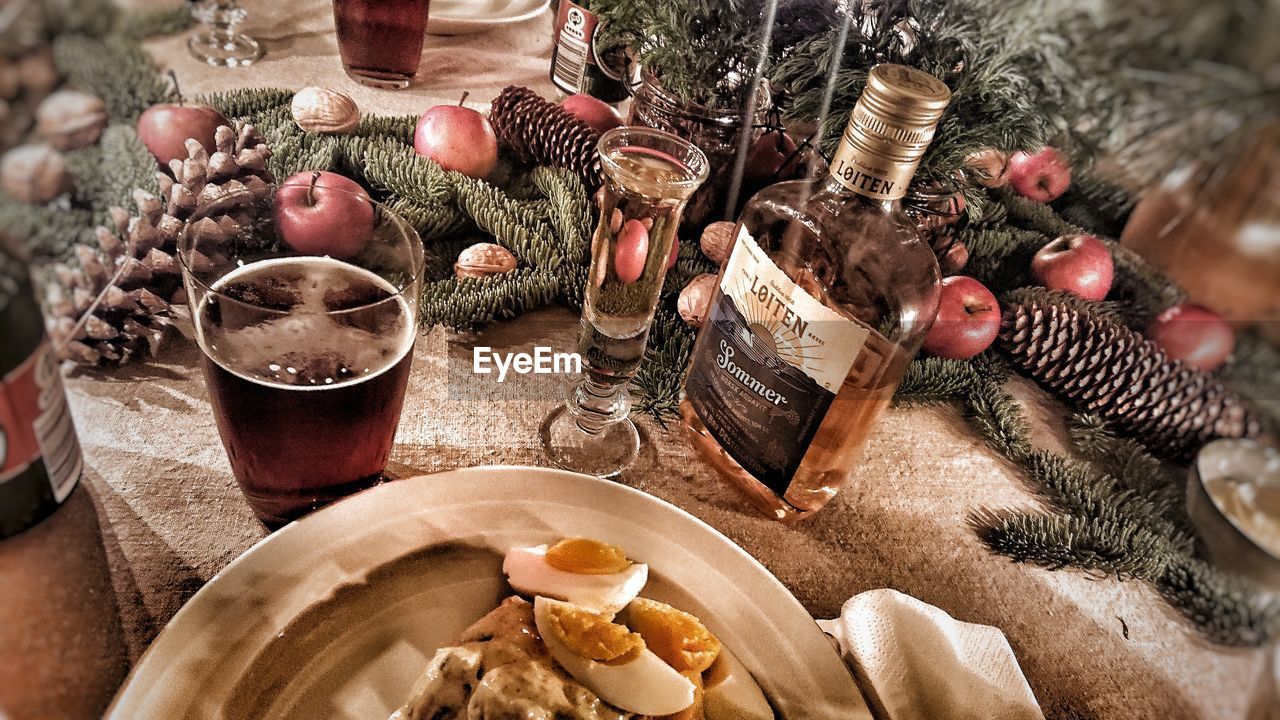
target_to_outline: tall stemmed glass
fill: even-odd
[[[249,65],[263,56],[263,49],[258,41],[238,31],[238,27],[246,18],[246,11],[239,7],[236,0],[192,0],[192,15],[206,28],[196,32],[188,41],[189,51],[197,58],[210,65],[235,67]]]
[[[633,462],[639,451],[639,433],[629,417],[632,402],[627,387],[639,368],[664,279],[674,257],[677,231],[685,204],[708,175],[708,159],[695,145],[668,133],[648,128],[626,127],[606,132],[599,141],[598,150],[605,183],[599,196],[600,220],[593,237],[591,265],[584,299],[579,348],[585,370],[583,379],[570,389],[566,402],[550,414],[541,426],[541,442],[550,459],[560,467],[602,477],[615,477]]]

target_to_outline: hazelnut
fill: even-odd
[[[72,186],[72,179],[62,155],[51,146],[43,144],[21,146],[9,151],[0,160],[0,187],[14,199],[31,204],[44,204],[69,191]]]
[[[15,100],[21,92],[22,85],[17,65],[0,57],[0,99],[9,100]]]
[[[358,107],[352,98],[340,92],[320,87],[307,87],[297,93],[292,101],[291,112],[295,121],[300,128],[308,132],[335,134],[345,134],[353,132],[359,124],[360,114]]]
[[[108,122],[107,110],[103,101],[95,96],[75,90],[63,90],[51,94],[41,102],[36,111],[37,133],[59,150],[67,151],[86,147],[97,142]]]
[[[465,278],[481,278],[509,272],[515,269],[517,265],[517,261],[514,255],[503,246],[492,243],[478,243],[465,249],[460,253],[457,261],[454,265],[455,276],[460,279]]]
[[[717,264],[722,265],[726,262],[736,242],[734,234],[735,223],[727,221],[713,222],[705,228],[700,239],[700,248],[707,257]]]
[[[56,67],[51,53],[46,51],[29,54],[21,58],[17,63],[17,71],[22,87],[28,94],[38,97],[42,97],[53,91],[59,84],[61,80],[60,75]]]
[[[716,287],[717,275],[705,273],[694,277],[681,291],[677,301],[677,309],[682,319],[691,326],[697,328],[701,327],[707,316],[710,302]]]
[[[998,188],[1008,184],[1008,168],[1009,158],[1008,154],[992,148],[987,148],[972,153],[965,158],[964,164],[976,183],[989,188]]]

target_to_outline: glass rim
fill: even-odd
[[[716,108],[698,102],[682,100],[671,92],[662,84],[660,74],[646,67],[640,67],[640,81],[632,85],[632,98],[645,89],[666,106],[661,111],[692,121],[709,123],[726,128],[741,128],[744,115],[742,109],[735,107]],[[773,94],[766,80],[761,78],[759,98],[755,109],[752,114],[753,121],[760,121],[771,107]]]
[[[597,144],[597,153],[602,164],[630,179],[645,182],[650,182],[624,168],[611,158],[605,150],[606,144],[622,136],[630,135],[670,142],[693,151],[693,157],[697,159],[697,167],[693,167],[683,159],[664,152],[678,162],[692,176],[685,179],[664,181],[664,184],[684,188],[697,188],[708,178],[710,171],[710,162],[704,151],[691,142],[668,131],[642,126],[623,126],[606,131],[600,138]]]
[[[187,240],[194,223],[211,217],[220,204],[232,199],[248,196],[273,196],[285,183],[275,182],[256,188],[245,188],[223,196],[213,206],[197,212],[184,221],[178,239],[177,254],[184,281],[194,283],[205,296],[214,296],[221,302],[226,301],[265,312],[286,315],[293,313],[294,309],[281,309],[250,302],[223,292],[201,278],[188,262],[187,252],[196,248],[187,246]],[[399,287],[393,286],[394,292],[387,297],[338,310],[325,310],[325,315],[341,315],[378,307],[390,301],[399,301],[412,286],[425,280],[426,264],[425,248],[417,231],[408,221],[383,203],[366,196],[365,199],[374,209],[376,217],[388,218],[405,232],[405,236],[417,244],[418,252],[412,258],[408,279]],[[326,259],[346,264],[385,279],[360,265],[326,255],[311,255],[298,253],[262,259],[254,262],[268,262],[284,259]],[[319,182],[314,185],[331,192],[338,192],[353,196],[358,194],[346,189]],[[237,267],[247,267],[247,263],[237,262]],[[196,298],[189,298],[187,302],[194,302]]]

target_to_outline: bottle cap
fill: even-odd
[[[937,125],[950,101],[951,93],[946,85],[928,73],[903,65],[879,64],[869,70],[866,89],[855,107],[832,165],[832,174],[849,188],[878,199],[898,199],[903,196],[920,160],[934,137]]]

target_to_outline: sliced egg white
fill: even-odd
[[[530,597],[541,596],[563,600],[588,608],[597,613],[611,617],[633,600],[647,583],[648,566],[639,562],[618,573],[595,575],[572,573],[552,567],[546,560],[547,545],[533,547],[513,548],[504,557],[503,570],[510,584],[517,592]]]
[[[775,715],[762,690],[742,663],[722,646],[719,656],[705,674],[704,711],[707,720],[774,720]]]
[[[551,631],[548,618],[551,610],[559,601],[544,597],[536,597],[534,603],[535,624],[553,658],[576,680],[585,686],[606,702],[622,710],[643,715],[657,716],[674,714],[689,707],[695,701],[695,686],[691,681],[672,668],[648,649],[644,649],[633,659],[617,665],[606,664],[579,656],[558,640]]]

